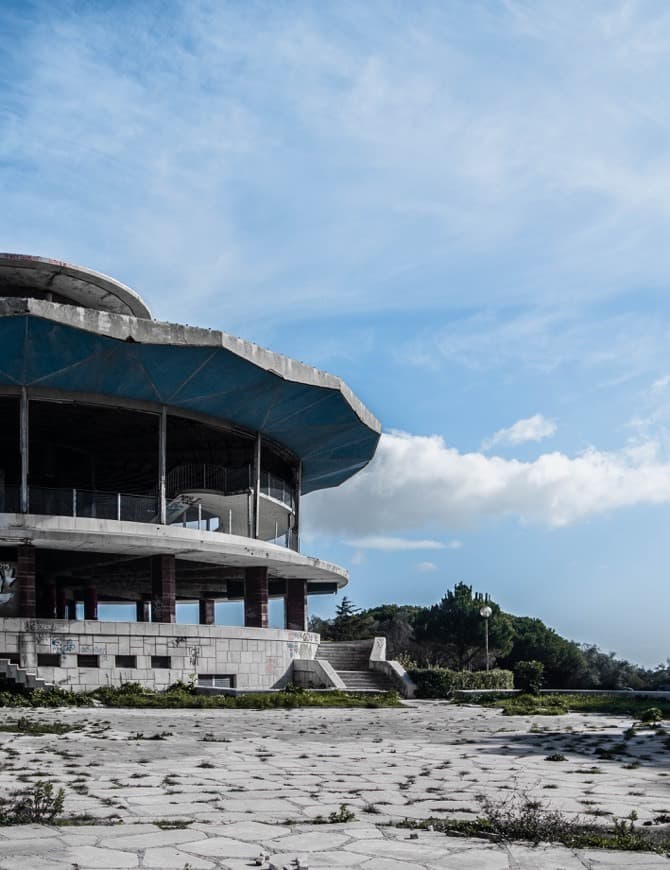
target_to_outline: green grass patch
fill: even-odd
[[[268,693],[250,693],[238,696],[218,695],[198,695],[193,687],[179,682],[164,691],[154,691],[144,688],[136,683],[128,683],[115,687],[101,687],[91,692],[79,693],[57,689],[9,692],[0,692],[0,707],[47,707],[92,706],[95,701],[110,707],[152,709],[158,708],[233,709],[266,709],[308,707],[378,708],[401,706],[400,698],[396,692],[373,694],[359,694],[342,691],[319,692],[292,686],[283,691]],[[0,730],[20,730],[7,725],[0,726]],[[44,731],[34,733],[65,733],[57,730]],[[163,739],[159,736],[145,739]],[[71,730],[71,725],[64,730]]]
[[[525,694],[512,697],[491,697],[477,696],[466,703],[478,703],[483,706],[497,707],[502,709],[504,715],[559,715],[571,712],[596,713],[625,716],[638,719],[650,708],[650,698],[631,693],[630,697],[626,696],[575,694],[547,694],[535,695]],[[659,711],[663,719],[670,719],[670,699],[654,699],[654,709]]]
[[[48,734],[55,734],[60,735],[75,730],[81,730],[81,724],[56,722],[49,723],[43,722],[38,722],[27,717],[23,716],[16,720],[10,720],[0,723],[0,731],[15,733],[28,736],[38,736]]]

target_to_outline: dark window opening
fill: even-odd
[[[235,675],[227,674],[198,674],[198,685],[203,687],[212,688],[235,688]]]
[[[123,668],[136,669],[136,656],[132,655],[116,655],[115,660],[115,666],[118,668]]]
[[[99,658],[97,655],[87,654],[77,654],[77,663],[78,667],[87,668],[99,668]]]
[[[169,669],[171,666],[171,658],[168,656],[151,656],[151,667],[155,669]]]
[[[15,665],[20,666],[20,659],[18,653],[0,652],[0,660],[9,660],[10,663]]]
[[[45,667],[60,667],[61,658],[59,654],[43,653],[38,653],[37,660],[38,666]]]

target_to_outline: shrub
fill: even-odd
[[[488,671],[458,671],[441,668],[427,668],[423,669],[413,669],[408,672],[410,677],[417,686],[416,698],[447,698],[456,690],[500,690],[513,688],[513,676],[511,671],[496,669]]]
[[[531,694],[539,694],[544,681],[543,677],[544,667],[541,662],[533,660],[534,661],[523,661],[517,662],[514,666],[514,681],[515,687]]]
[[[654,724],[663,721],[663,713],[659,707],[649,707],[641,712],[639,719],[641,723],[650,724]]]
[[[46,781],[39,781],[24,791],[12,794],[10,798],[0,799],[0,825],[29,824],[35,823],[46,824],[53,824],[54,820],[63,810],[64,798],[64,791],[61,787],[55,793],[53,783]]]

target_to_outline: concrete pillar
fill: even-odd
[[[84,620],[98,620],[98,605],[97,588],[90,586],[84,590]]]
[[[36,556],[34,548],[30,545],[19,545],[17,549],[17,577],[16,581],[18,604],[18,616],[25,618],[36,618]]]
[[[268,628],[268,580],[266,567],[246,568],[245,575],[244,606],[244,627],[251,627]]]
[[[288,579],[285,600],[285,612],[286,628],[305,632],[307,624],[307,584],[305,580]]]
[[[202,625],[213,625],[215,621],[215,600],[211,598],[206,598],[204,597],[199,599],[199,623]]]
[[[151,622],[150,609],[151,601],[144,598],[136,601],[136,622]]]
[[[56,619],[66,619],[66,592],[65,588],[62,584],[58,584],[56,588]]]
[[[176,592],[175,559],[174,555],[161,555],[151,557],[152,603],[152,622],[174,623],[176,619]]]

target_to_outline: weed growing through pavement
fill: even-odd
[[[0,826],[37,823],[42,824],[53,824],[56,817],[62,813],[65,796],[64,788],[60,788],[56,791],[52,783],[48,781],[40,781],[22,791],[12,793],[8,798],[0,798]]]

